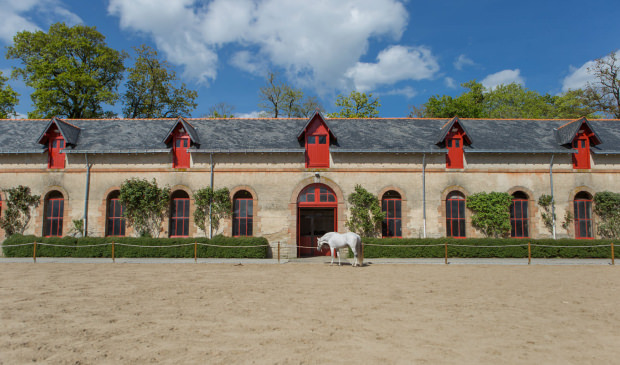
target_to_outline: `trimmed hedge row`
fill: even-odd
[[[376,238],[363,238],[365,258],[443,258],[445,254],[444,244],[448,242],[448,257],[457,258],[528,258],[528,242],[532,243],[531,252],[532,258],[611,258],[611,247],[590,247],[586,248],[572,247],[538,247],[533,245],[558,246],[586,246],[609,245],[612,240],[538,239],[505,239],[483,238],[458,239],[448,238],[380,239]],[[500,246],[491,248],[483,247],[455,247],[456,245],[479,246]],[[389,246],[423,245],[427,247],[387,247]],[[620,247],[614,250],[615,257],[620,257]],[[504,247],[511,245],[525,245],[521,247]]]
[[[8,257],[33,257],[33,245],[11,247],[7,246],[33,242],[59,245],[72,247],[61,247],[37,245],[36,257],[112,257],[112,245],[92,247],[81,247],[106,243],[116,243],[136,245],[141,247],[131,247],[115,245],[115,258],[136,258],[140,257],[161,258],[194,258],[194,245],[178,247],[149,248],[149,246],[170,246],[197,242],[207,244],[225,246],[238,246],[239,248],[205,246],[197,245],[197,256],[201,258],[267,258],[269,253],[268,241],[264,238],[258,237],[250,237],[236,238],[217,236],[212,239],[204,238],[144,238],[122,237],[86,237],[82,238],[66,237],[46,237],[24,236],[16,234],[3,241],[2,247],[4,255]],[[243,247],[246,246],[258,246],[265,245],[264,247]]]

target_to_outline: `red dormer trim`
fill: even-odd
[[[591,129],[588,124],[584,121],[581,125],[571,144],[573,149],[578,151],[572,155],[573,167],[575,169],[591,169],[591,164],[590,147],[600,143],[599,139]]]
[[[445,144],[448,151],[446,155],[446,168],[453,169],[460,169],[464,168],[464,152],[463,147],[469,140],[465,132],[458,122],[455,122],[446,135]]]

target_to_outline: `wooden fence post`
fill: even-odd
[[[446,240],[445,243],[445,264],[448,264],[448,245]]]
[[[280,263],[280,251],[281,247],[280,246],[280,242],[278,241],[277,251],[277,255],[278,263]]]
[[[116,243],[112,242],[112,255],[113,263],[115,263],[115,244]]]
[[[528,241],[528,265],[532,264],[531,263],[531,241]]]
[[[195,241],[194,249],[195,263],[197,263],[197,241]]]
[[[615,265],[615,261],[614,244],[612,240],[611,243],[611,264],[614,265]]]
[[[35,240],[33,250],[33,262],[36,263],[36,251],[37,243]]]

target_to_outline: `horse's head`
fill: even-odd
[[[327,240],[326,236],[322,236],[317,239],[317,250],[322,250],[323,245],[329,244],[328,243],[328,238]]]

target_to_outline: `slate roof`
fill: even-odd
[[[584,123],[590,128],[594,134],[595,142],[597,142],[593,144],[600,144],[601,140],[595,129],[591,125],[586,118],[580,118],[580,119],[567,123],[559,127],[555,131],[556,139],[559,144],[571,144],[573,141],[579,130]]]
[[[54,117],[50,121],[42,132],[38,140],[39,144],[46,143],[47,139],[45,134],[54,124],[57,127],[64,139],[67,144],[76,145],[79,137],[80,132],[80,128],[76,126]]]
[[[374,118],[370,119],[325,119],[326,124],[339,139],[329,147],[332,153],[358,152],[393,153],[445,153],[446,149],[437,143],[443,128],[451,119]],[[280,152],[304,152],[303,141],[298,140],[298,134],[308,123],[307,119],[197,119],[184,120],[191,126],[200,145],[189,150],[195,153]],[[65,148],[66,153],[168,153],[171,146],[163,141],[180,119],[145,119],[67,120],[79,132],[76,145]],[[461,126],[466,129],[473,143],[464,147],[466,153],[574,153],[571,147],[558,142],[555,131],[572,120],[510,120],[458,119]],[[0,120],[0,154],[15,153],[43,153],[46,147],[38,143],[38,139],[49,124],[50,120]],[[600,138],[602,143],[591,148],[593,152],[599,154],[620,154],[620,120],[588,120],[589,125]]]

